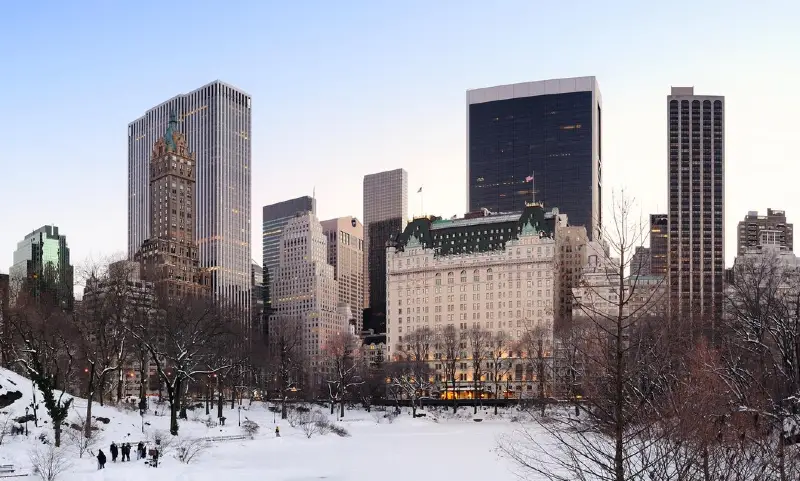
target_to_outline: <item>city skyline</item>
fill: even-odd
[[[799,7],[787,1],[779,19],[757,7],[734,6],[721,13],[706,4],[693,9],[691,18],[676,16],[681,6],[655,7],[646,12],[615,5],[601,12],[589,7],[574,20],[585,28],[578,37],[528,55],[542,35],[556,35],[561,24],[575,14],[519,3],[511,25],[490,28],[498,38],[477,40],[463,25],[497,18],[478,8],[452,9],[420,3],[368,9],[349,19],[331,7],[319,8],[309,20],[309,29],[319,28],[310,40],[279,25],[302,13],[296,9],[253,5],[245,23],[269,20],[265,33],[242,35],[229,26],[170,59],[170,69],[150,68],[162,61],[138,52],[162,50],[162,39],[145,39],[133,45],[130,28],[114,24],[123,11],[113,6],[82,13],[80,23],[70,9],[59,5],[44,11],[35,30],[20,30],[25,9],[11,6],[0,38],[15,48],[4,54],[10,73],[0,103],[6,114],[0,123],[4,136],[2,159],[3,184],[10,198],[21,199],[35,177],[41,191],[58,192],[65,200],[55,203],[37,195],[4,212],[0,244],[0,272],[8,272],[16,240],[38,226],[55,223],[69,233],[73,262],[126,250],[125,140],[119,131],[155,103],[218,78],[244,89],[254,98],[252,225],[260,225],[259,207],[316,190],[320,219],[352,214],[363,220],[359,185],[364,174],[403,166],[409,173],[409,215],[420,214],[418,186],[425,185],[424,212],[440,215],[462,215],[466,199],[463,172],[466,156],[464,93],[469,89],[571,76],[594,75],[602,86],[604,109],[604,204],[607,214],[612,192],[623,188],[639,201],[642,217],[667,211],[664,92],[674,85],[694,85],[697,91],[725,95],[727,114],[725,237],[727,266],[735,255],[736,223],[749,211],[771,207],[787,211],[790,222],[800,203],[792,194],[796,170],[789,144],[793,134],[789,115],[800,106],[793,92],[800,68],[783,60],[800,38],[789,22]],[[131,24],[164,25],[183,14],[210,28],[212,20],[177,2],[172,5],[147,5],[132,15]],[[699,27],[713,10],[715,42],[701,45],[674,33]],[[283,37],[286,45],[255,59],[234,47],[246,40],[250,45],[270,44]],[[548,18],[536,32],[513,27],[541,17]],[[251,247],[256,258],[261,232],[252,228]],[[589,27],[589,14],[602,15],[603,21]],[[414,40],[404,34],[412,24],[418,27]],[[373,45],[362,47],[364,36],[375,36]],[[90,32],[82,26],[87,22],[101,26]],[[261,79],[267,70],[279,71],[268,80]],[[232,11],[213,21],[224,23]],[[530,62],[513,61],[524,53]],[[773,173],[780,167],[786,173],[778,178]],[[49,69],[64,71],[55,77]]]

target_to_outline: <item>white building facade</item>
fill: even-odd
[[[327,239],[315,214],[308,212],[296,215],[285,227],[281,238],[279,262],[275,277],[272,281],[273,316],[289,322],[302,322],[303,353],[312,367],[319,365],[325,344],[333,334],[348,330],[348,321],[338,309],[338,285],[334,275],[334,267],[327,263],[328,251]]]
[[[461,219],[418,218],[409,224],[392,247],[387,247],[387,314],[386,347],[388,360],[394,358],[407,335],[425,327],[438,334],[447,326],[454,326],[464,338],[469,330],[479,328],[495,339],[500,332],[506,341],[503,358],[519,357],[523,339],[527,332],[537,329],[546,333],[545,345],[548,352],[552,351],[554,308],[558,303],[556,227],[561,218],[554,212],[546,212],[539,204],[530,204],[523,213],[470,215]],[[512,391],[525,392],[523,371],[510,369],[504,380]],[[468,384],[472,382],[471,356],[465,349],[458,378]],[[438,354],[434,352],[432,360],[439,359]]]

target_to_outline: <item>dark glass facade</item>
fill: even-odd
[[[600,199],[600,150],[598,141],[597,184],[594,180],[593,139],[593,115],[597,109],[598,140],[601,118],[599,105],[595,106],[592,91],[573,92],[508,99],[469,105],[468,134],[469,161],[468,168],[469,210],[474,211],[486,208],[494,212],[512,212],[524,210],[526,203],[534,199],[530,181],[526,182],[526,177],[534,175],[535,200],[566,213],[571,225],[584,225],[590,233],[593,227],[601,225],[599,202],[595,214],[593,204],[595,188]]]
[[[386,242],[394,240],[396,236],[403,231],[403,218],[394,218],[371,223],[368,227],[368,233],[371,243],[367,253],[369,269],[368,269],[372,314],[385,313],[386,299]]]

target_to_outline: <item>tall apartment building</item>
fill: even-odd
[[[64,309],[71,310],[74,304],[74,292],[73,267],[70,263],[70,251],[67,244],[66,236],[60,234],[58,227],[54,226],[44,226],[29,233],[23,240],[19,242],[13,256],[14,263],[9,270],[9,304],[13,307],[16,303],[18,294],[23,289],[37,299],[46,294],[53,297]]]
[[[316,203],[314,198],[307,196],[300,197],[265,206],[262,209],[262,261],[265,309],[269,311],[271,304],[271,285],[274,279],[275,273],[279,264],[281,239],[285,226],[299,213],[311,212],[316,215]]]
[[[385,314],[386,292],[386,243],[402,232],[408,219],[408,174],[403,168],[364,176],[363,185],[363,204],[366,253],[366,298],[373,315]],[[382,326],[367,326],[378,332],[382,332]]]
[[[673,87],[667,99],[668,119],[669,221],[668,282],[670,290],[672,315],[694,320],[712,320],[721,316],[724,272],[724,162],[725,155],[724,134],[724,96],[695,95],[693,87]]]
[[[596,77],[579,77],[530,82],[476,89],[467,91],[467,207],[470,212],[485,208],[495,212],[515,212],[524,208],[526,202],[537,200],[568,213],[572,224],[585,226],[590,238],[596,238],[602,224],[602,99]],[[533,175],[533,183],[526,179]]]
[[[327,239],[315,214],[308,212],[297,214],[284,228],[281,238],[279,264],[273,281],[272,304],[272,316],[291,322],[302,323],[302,343],[304,354],[311,364],[312,371],[325,368],[320,359],[326,342],[333,334],[348,330],[347,321],[338,310],[338,284],[335,278],[334,269],[327,261],[328,255]]]
[[[9,349],[11,336],[11,330],[8,323],[9,293],[9,274],[0,274],[0,367],[9,368],[12,360],[11,353]]]
[[[195,233],[195,220],[197,216],[196,161],[194,153],[189,150],[185,135],[177,130],[177,119],[173,113],[164,135],[154,143],[150,168],[150,238],[144,241],[133,258],[141,264],[142,279],[154,284],[157,293],[164,298],[177,298],[188,296],[208,295],[211,283],[208,270],[200,268],[198,248]]]
[[[353,318],[356,322],[356,332],[360,333],[363,327],[363,309],[365,305],[365,275],[364,262],[365,258],[363,225],[354,217],[341,217],[320,222],[328,241],[328,263],[333,266],[335,278],[338,284],[338,297],[339,303],[346,303],[350,308]]]
[[[650,214],[650,246],[649,250],[650,258],[650,275],[666,277],[668,270],[668,259],[669,219],[666,214]]]
[[[509,349],[527,333],[537,328],[544,334],[545,350],[551,354],[555,306],[559,304],[556,233],[560,216],[555,212],[547,212],[540,204],[530,204],[521,212],[506,214],[470,214],[461,219],[417,218],[407,225],[403,232],[387,250],[387,356],[394,358],[405,336],[425,326],[436,332],[449,325],[454,326],[461,334],[478,327],[494,335],[505,333]],[[531,388],[529,374],[524,376],[521,362],[507,381],[523,398]],[[467,354],[463,358],[456,376],[464,382],[463,389],[471,389],[471,372]],[[434,353],[433,359],[438,359],[439,353]]]
[[[263,268],[253,261],[251,264],[251,277],[252,299],[251,303],[252,313],[252,320],[253,326],[260,326],[262,330],[259,332],[263,332],[264,324],[263,326],[264,302],[265,293],[263,279]]]
[[[778,244],[789,251],[793,251],[793,224],[787,222],[786,216],[784,210],[774,210],[768,207],[766,216],[759,215],[757,211],[750,211],[743,220],[738,223],[737,250],[737,256],[743,255],[750,249],[760,247],[760,232],[767,230],[775,231]]]
[[[218,80],[190,92],[176,96],[152,108],[128,125],[128,255],[132,260],[146,239],[153,237],[150,227],[151,212],[150,197],[150,164],[152,147],[168,126],[171,114],[176,112],[179,128],[187,136],[187,149],[196,155],[196,172],[197,192],[195,201],[197,214],[193,219],[199,251],[200,266],[208,269],[211,275],[211,289],[216,296],[239,307],[243,314],[250,310],[251,214],[251,97],[243,91]]]

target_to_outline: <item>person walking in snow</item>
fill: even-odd
[[[280,437],[280,431],[279,426],[276,426],[275,431],[275,433],[276,437]]]
[[[102,450],[98,450],[97,461],[98,459],[98,470],[103,469],[106,462],[106,457]]]
[[[137,460],[145,457],[145,448],[143,442],[140,441],[137,446]]]
[[[128,443],[124,443],[121,447],[121,461],[124,462],[127,460],[129,461],[129,447]]]
[[[112,462],[116,462],[118,454],[118,448],[116,444],[112,441],[111,445],[110,446],[110,451],[112,458]]]

